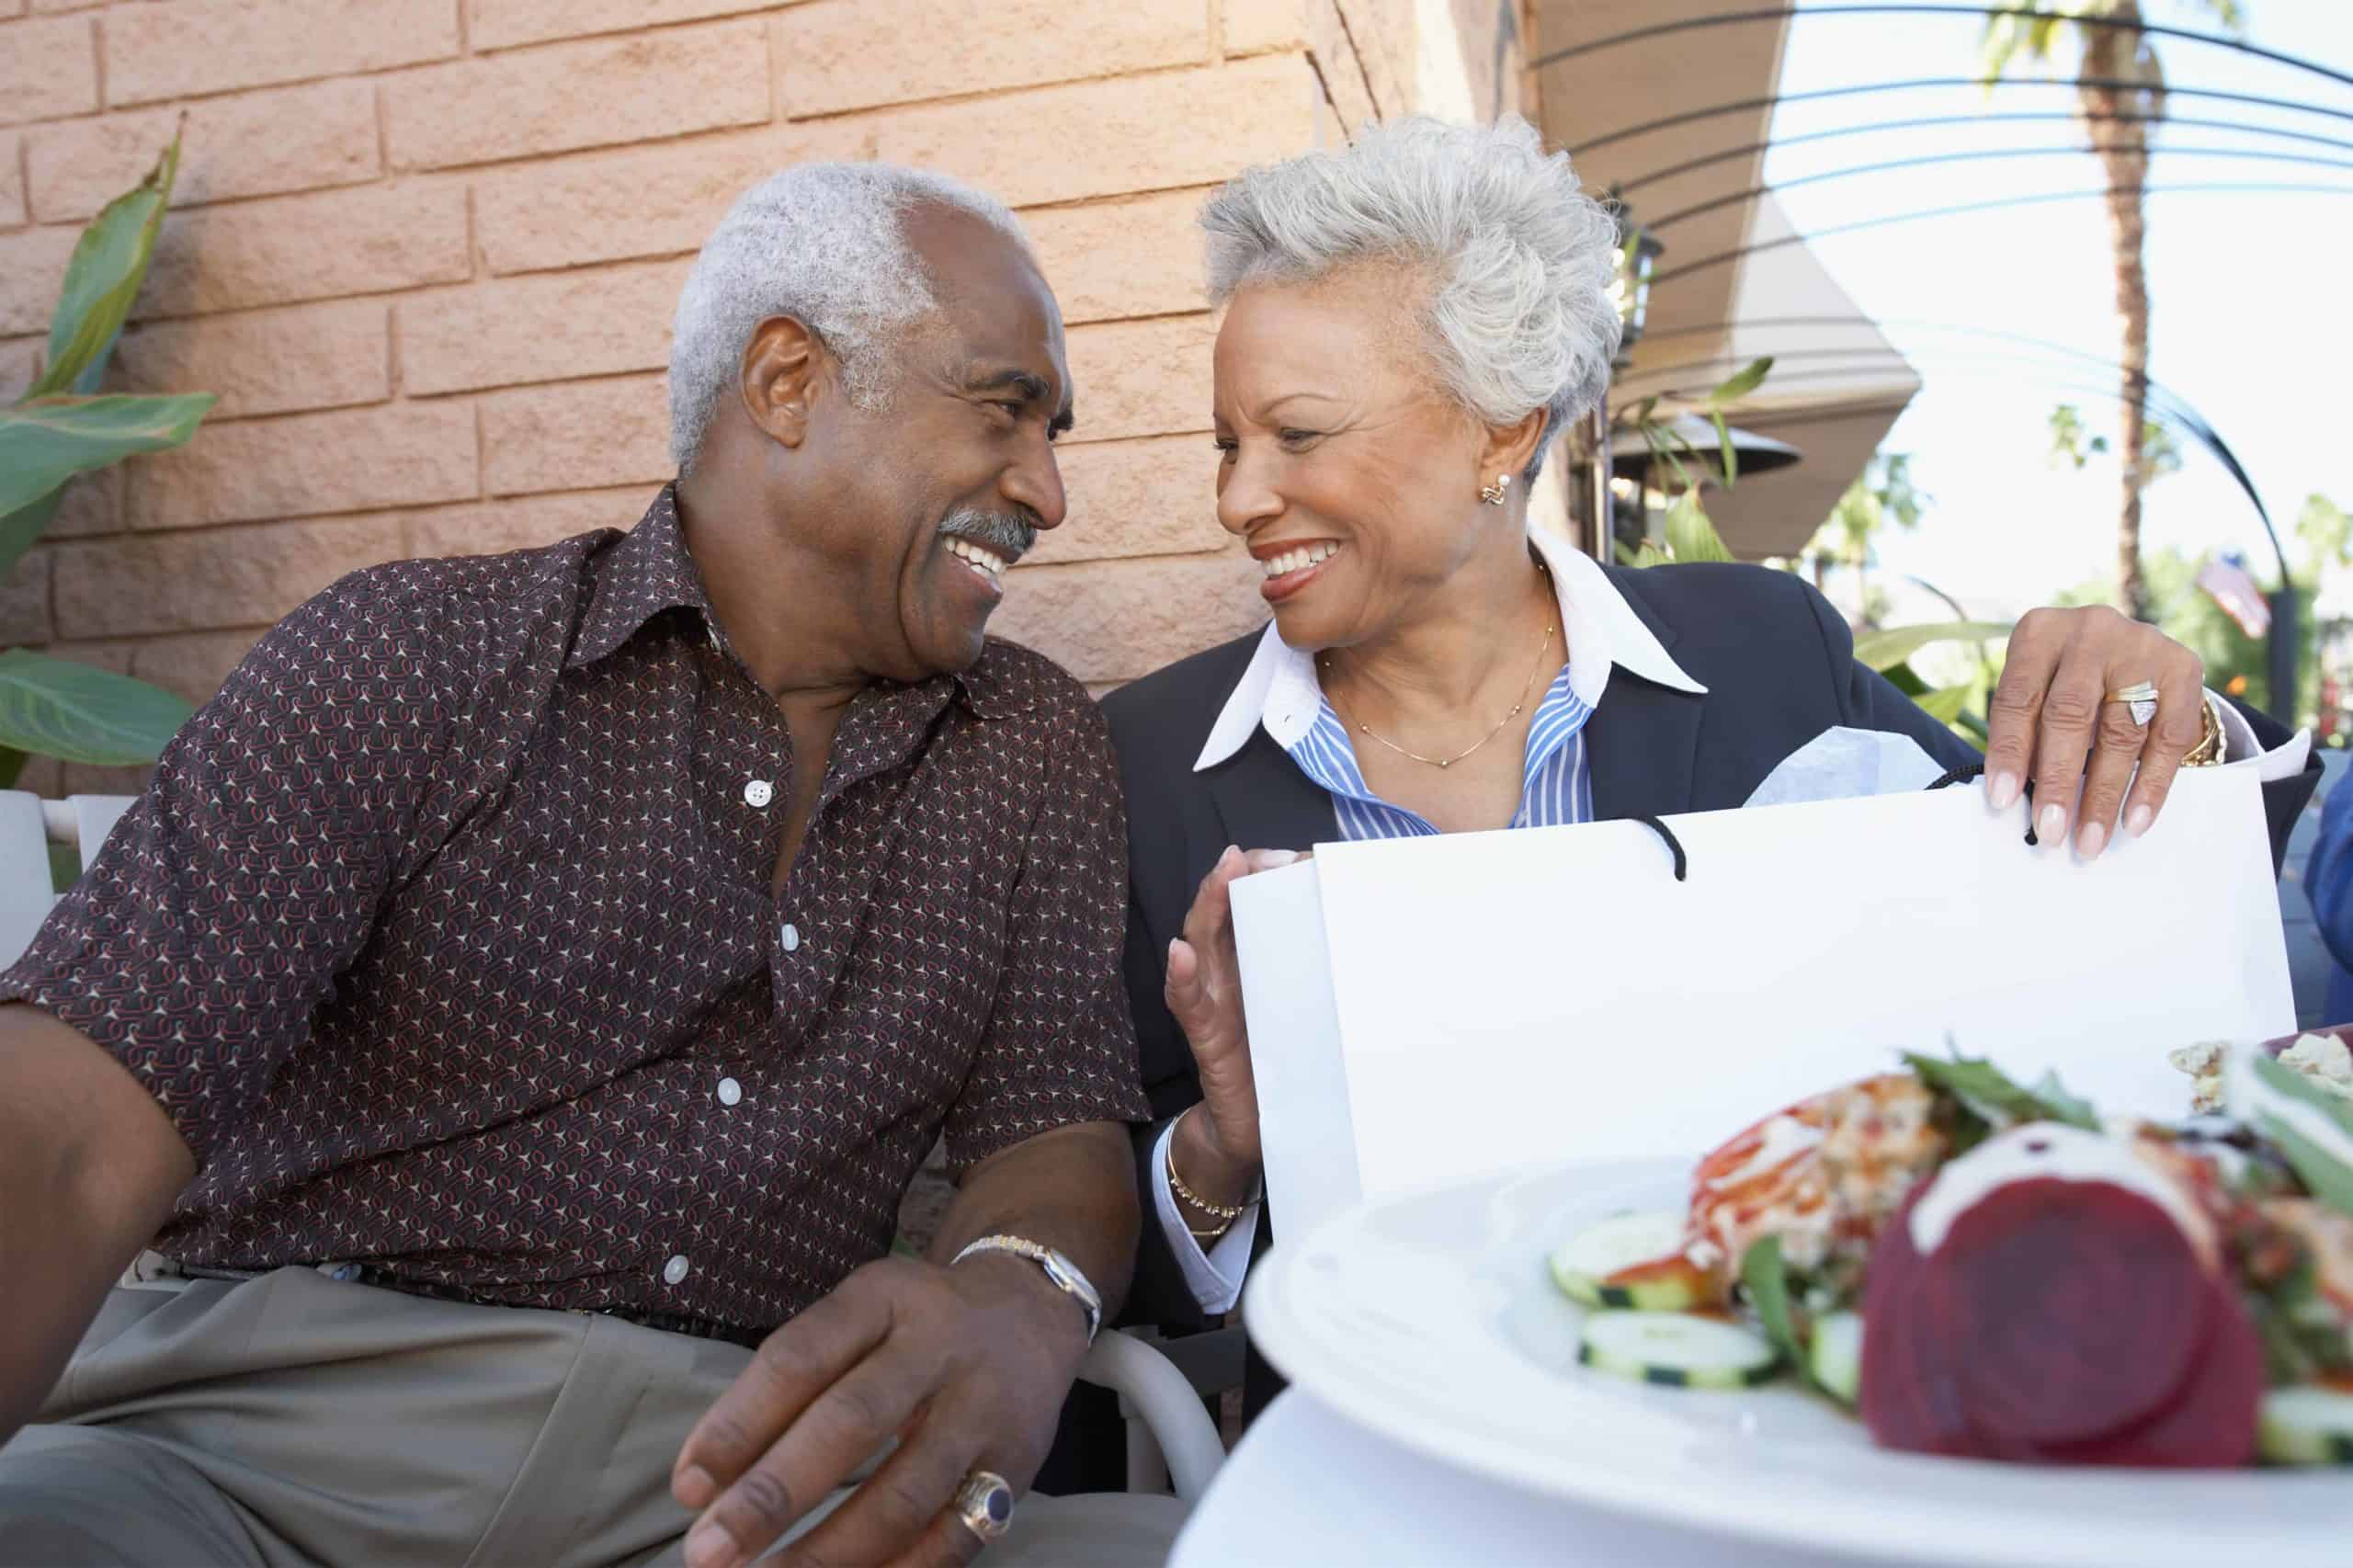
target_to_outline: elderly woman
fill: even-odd
[[[1250,171],[1216,193],[1204,210],[1212,297],[1226,312],[1215,347],[1214,434],[1219,520],[1262,564],[1270,626],[1140,680],[1107,700],[1129,801],[1132,882],[1126,968],[1157,1121],[1139,1142],[1140,1175],[1162,1223],[1147,1227],[1134,1308],[1163,1322],[1230,1308],[1257,1234],[1260,1142],[1226,896],[1232,879],[1331,840],[1536,826],[1740,806],[1778,763],[1833,725],[1907,734],[1948,767],[1977,764],[1976,753],[1854,657],[1845,620],[1798,576],[1740,565],[1607,568],[1526,525],[1526,498],[1552,437],[1601,397],[1619,328],[1606,294],[1616,241],[1613,222],[1521,122],[1474,130],[1412,120],[1370,133],[1352,147]],[[2098,608],[2033,612],[2012,635],[1985,763],[1990,804],[2008,808],[2031,777],[2043,851],[2097,856],[2116,832],[2147,832],[2184,757],[2279,743],[2285,732],[2203,696],[2198,658],[2150,628]],[[2313,787],[2304,776],[2267,788],[2280,829]],[[2106,695],[2144,681],[2154,686],[2154,714]]]

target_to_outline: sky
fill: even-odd
[[[1883,571],[1924,577],[1978,612],[2012,614],[2113,570],[2117,483],[2113,462],[2097,459],[2081,474],[2050,465],[2048,415],[2054,403],[2075,401],[2093,429],[2114,437],[2117,336],[2110,245],[2101,201],[2092,198],[1881,227],[1814,241],[1814,255],[1915,366],[1926,385],[1881,447],[1914,453],[1914,480],[1936,503],[1915,534],[1887,539],[1879,551]],[[2225,183],[2330,187],[2330,191],[2152,194],[2146,207],[2152,377],[2195,407],[2249,470],[2294,561],[2293,517],[2309,492],[2353,507],[2353,86],[2189,40],[2156,40],[2169,85],[2249,94],[2334,109],[2344,117],[2175,97],[2171,115],[2273,126],[2346,143],[2339,148],[2226,129],[2165,126],[2152,162],[2150,186]],[[1981,123],[1782,145],[1786,139],[1819,129],[1893,119],[2072,108],[2073,90],[2064,85],[1876,93],[1779,108],[1766,176],[1802,233],[1904,211],[2049,192],[2096,191],[2105,182],[2090,152],[2004,158],[1799,184],[1812,175],[1966,149],[2082,147],[2082,131],[2067,122]],[[1779,90],[1786,95],[1835,86],[1975,72],[1981,24],[1976,17],[1822,16],[1792,22]],[[2243,550],[2255,568],[2274,560],[2253,506],[2214,458],[2193,449],[2183,468],[2143,496],[2146,545]],[[2353,73],[2353,0],[2243,0],[2248,42]],[[2217,31],[2196,0],[2143,0],[2150,23]],[[2018,350],[1950,328],[2012,333],[2094,358]],[[2199,149],[2296,154],[2341,167],[2200,154]],[[2340,582],[2323,606],[2353,612],[2353,582]],[[2075,70],[2072,44],[2053,64],[2063,84]]]

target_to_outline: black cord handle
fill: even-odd
[[[1980,763],[1949,770],[1925,788],[1930,790],[1940,790],[1956,784],[1971,782],[1982,778],[1984,771],[1984,764]],[[2025,843],[2031,847],[2039,842],[2033,824],[2032,814],[2029,811],[2028,827],[2025,834]],[[2033,796],[2033,782],[2029,778],[2024,787],[2024,794],[2030,805]]]
[[[1650,815],[1639,815],[1631,819],[1650,827],[1664,842],[1672,852],[1675,880],[1680,882],[1688,881],[1688,857],[1684,847],[1675,835],[1659,817]]]

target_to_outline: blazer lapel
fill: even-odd
[[[1587,722],[1588,768],[1596,820],[1610,820],[1640,815],[1665,815],[1690,810],[1694,788],[1698,733],[1705,698],[1653,683],[1620,666],[1613,670],[1599,704]],[[1665,649],[1672,649],[1677,633],[1653,612],[1637,590],[1638,574],[1624,568],[1603,568],[1625,602]]]
[[[1210,790],[1229,842],[1244,849],[1276,848],[1304,850],[1339,839],[1336,814],[1330,797],[1305,774],[1262,729],[1234,756],[1210,771]]]
[[[1704,698],[1656,685],[1621,669],[1614,671],[1599,705],[1586,724],[1595,819],[1610,820],[1640,815],[1664,815],[1688,811],[1692,798],[1698,735]]]

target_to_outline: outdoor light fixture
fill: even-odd
[[[1706,483],[1719,483],[1724,470],[1715,422],[1688,413],[1663,422],[1676,440],[1687,469]],[[1735,426],[1727,426],[1740,479],[1794,465],[1802,460],[1802,452],[1792,445]],[[1643,484],[1648,493],[1663,492],[1675,483],[1672,472],[1655,461],[1648,446],[1629,443],[1612,452],[1610,468],[1620,483],[1631,482]]]
[[[1609,300],[1620,316],[1622,330],[1618,365],[1621,367],[1643,333],[1654,272],[1665,246],[1654,234],[1633,222],[1630,210],[1622,201],[1613,203],[1620,229],[1620,244],[1614,275],[1608,290]]]

